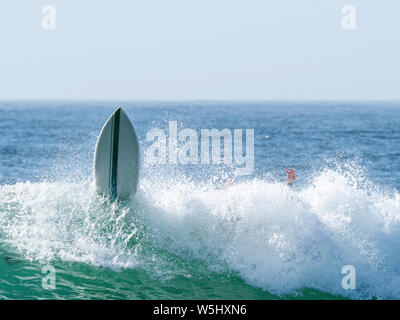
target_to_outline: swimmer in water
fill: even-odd
[[[231,185],[232,181],[232,179],[230,178],[228,178],[225,183],[224,186],[226,188],[227,188]]]
[[[297,177],[296,172],[296,170],[292,168],[286,169],[288,168],[285,168],[286,172],[286,180],[289,187],[293,187],[293,184]]]

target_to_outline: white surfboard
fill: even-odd
[[[122,108],[118,108],[109,118],[103,127],[98,138],[95,151],[94,169],[96,188],[99,193],[109,196],[112,201],[118,198],[126,198],[136,194],[139,172],[139,146],[136,134],[133,125]]]

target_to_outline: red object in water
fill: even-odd
[[[290,169],[285,168],[287,176],[286,177],[287,183],[290,185],[292,185],[294,181],[295,181],[297,177],[296,172],[296,170],[292,168],[288,168]]]

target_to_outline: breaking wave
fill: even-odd
[[[32,183],[28,182],[0,186],[0,231],[2,247],[6,247],[26,259],[44,262],[55,260],[84,263],[118,271],[123,268],[142,268],[151,273],[172,276],[180,267],[163,269],[163,265],[172,255],[189,262],[199,261],[216,272],[235,272],[248,284],[278,295],[295,293],[308,288],[352,298],[400,298],[400,196],[397,190],[387,190],[369,181],[361,174],[362,170],[350,164],[334,169],[327,168],[314,173],[303,186],[292,189],[283,183],[269,178],[257,178],[235,183],[228,187],[176,177],[142,177],[137,197],[132,203],[112,204],[96,194],[92,181],[75,183],[51,182]],[[353,265],[356,270],[357,290],[344,290],[341,285],[343,275],[341,271],[344,265]]]

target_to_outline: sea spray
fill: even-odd
[[[202,181],[196,182],[179,177],[157,180],[146,177],[142,178],[137,200],[121,205],[113,205],[96,194],[91,183],[21,183],[0,186],[0,230],[2,246],[28,261],[81,263],[96,267],[105,267],[115,271],[141,269],[159,282],[183,276],[190,277],[210,271],[222,274],[236,273],[251,286],[279,295],[296,295],[307,289],[353,298],[400,298],[400,285],[398,249],[400,244],[400,196],[396,190],[389,191],[378,187],[365,179],[358,181],[358,171],[350,168],[318,170],[304,186],[290,189],[284,183],[268,179],[254,178],[234,184],[227,188]],[[357,290],[344,290],[341,285],[343,265],[353,265],[357,273]]]

